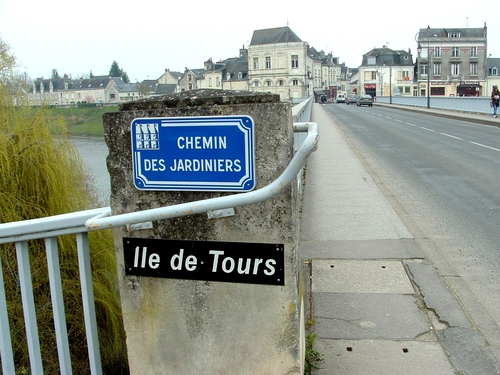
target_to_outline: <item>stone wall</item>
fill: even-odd
[[[121,297],[131,374],[221,374],[258,375],[303,374],[303,330],[301,272],[298,250],[299,222],[296,184],[292,183],[273,198],[263,202],[235,208],[235,215],[211,220],[206,214],[191,215],[167,220],[153,221],[153,229],[129,232],[126,227],[115,229],[115,240]],[[111,206],[113,215],[172,205],[231,194],[227,192],[143,191],[134,186],[132,169],[131,124],[135,118],[202,116],[248,115],[254,119],[255,128],[256,189],[266,186],[280,175],[293,157],[293,136],[291,106],[290,102],[279,102],[279,95],[234,91],[196,90],[150,100],[123,104],[119,112],[104,114],[105,137],[109,150],[107,163],[111,181]],[[122,237],[200,241],[223,241],[253,243],[284,243],[285,261],[285,286],[265,285],[129,276],[125,274]]]

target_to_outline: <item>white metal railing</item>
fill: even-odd
[[[307,136],[288,166],[276,180],[264,188],[249,192],[138,212],[112,216],[110,207],[89,210],[24,221],[0,224],[0,244],[15,243],[21,292],[30,362],[31,374],[38,375],[43,374],[42,362],[31,277],[28,240],[45,238],[51,296],[55,326],[55,333],[61,374],[68,375],[72,373],[59,264],[57,237],[61,235],[76,234],[82,297],[90,367],[92,375],[101,375],[102,371],[95,310],[89,247],[88,232],[120,226],[139,224],[144,222],[177,217],[255,203],[271,198],[296,178],[311,153],[316,150],[319,139],[318,127],[317,123],[294,123],[294,132],[307,132]],[[0,257],[0,356],[3,374],[8,375],[15,374],[15,366],[12,347],[2,265]]]
[[[430,95],[430,107],[434,109],[440,109],[461,112],[468,112],[482,114],[491,114],[492,110],[490,107],[490,103],[491,99],[488,97],[452,97],[434,96]],[[391,103],[397,105],[403,105],[421,107],[427,107],[427,97],[425,96],[416,97],[412,96],[405,96],[393,95],[392,97],[386,96],[376,96],[376,102],[381,103]]]

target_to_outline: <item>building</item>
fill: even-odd
[[[234,90],[248,90],[248,51],[243,47],[240,51],[239,57],[231,58],[215,63],[213,62],[211,58],[204,62],[204,67],[203,80],[198,82],[198,87],[201,88],[215,89]]]
[[[288,27],[280,27],[271,29],[255,30],[248,48],[248,58],[249,90],[254,91],[275,93],[280,95],[281,99],[308,97],[312,95],[312,74],[311,67],[308,63],[308,45],[304,42]]]
[[[487,60],[487,74],[486,87],[484,91],[484,96],[490,95],[493,87],[494,86],[500,87],[500,58],[491,58],[490,56]]]
[[[421,29],[417,35],[418,49],[419,53],[417,67],[418,75],[417,79],[418,89],[418,96],[427,96],[428,82],[430,87],[430,96],[474,96],[489,95],[485,86],[487,75],[487,28],[485,23],[483,28],[431,28]]]
[[[30,104],[35,105],[47,104],[52,105],[65,105],[83,103],[118,103],[126,98],[128,100],[137,100],[140,96],[134,86],[126,83],[119,77],[97,76],[90,78],[72,79],[65,75],[64,78],[38,79],[33,83],[32,88],[29,93],[29,100]],[[119,88],[116,86],[122,86],[123,90]]]
[[[381,48],[376,48],[363,55],[362,63],[359,67],[355,78],[358,83],[356,91],[360,95],[367,94],[373,97],[380,96],[403,95],[411,96],[415,95],[414,74],[414,65],[411,51],[397,50],[393,50],[385,46]]]

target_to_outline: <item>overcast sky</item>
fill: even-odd
[[[440,1],[428,2],[403,2],[396,0],[342,2],[338,1],[289,1],[255,0],[243,3],[224,0],[212,2],[190,1],[186,3],[149,0],[114,2],[103,0],[70,1],[56,0],[31,1],[21,0],[0,0],[0,38],[9,45],[20,66],[19,70],[32,78],[50,78],[53,68],[61,75],[67,73],[74,77],[82,74],[107,75],[114,60],[126,72],[132,82],[159,78],[166,69],[183,72],[185,67],[192,69],[203,68],[203,62],[210,58],[216,61],[238,56],[240,48],[249,46],[254,30],[289,26],[301,40],[307,42],[319,51],[331,52],[349,67],[359,67],[363,54],[385,45],[394,50],[411,49],[415,57],[417,44],[414,39],[417,32],[428,25],[438,28],[455,28],[459,27],[482,28],[486,22],[488,29],[488,52],[494,57],[500,57],[500,8],[485,0],[477,0],[472,4]]]

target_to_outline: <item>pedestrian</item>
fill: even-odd
[[[493,89],[491,95],[491,105],[493,108],[493,117],[497,118],[497,111],[499,106],[500,98],[500,92],[498,88],[498,86],[493,86]]]

